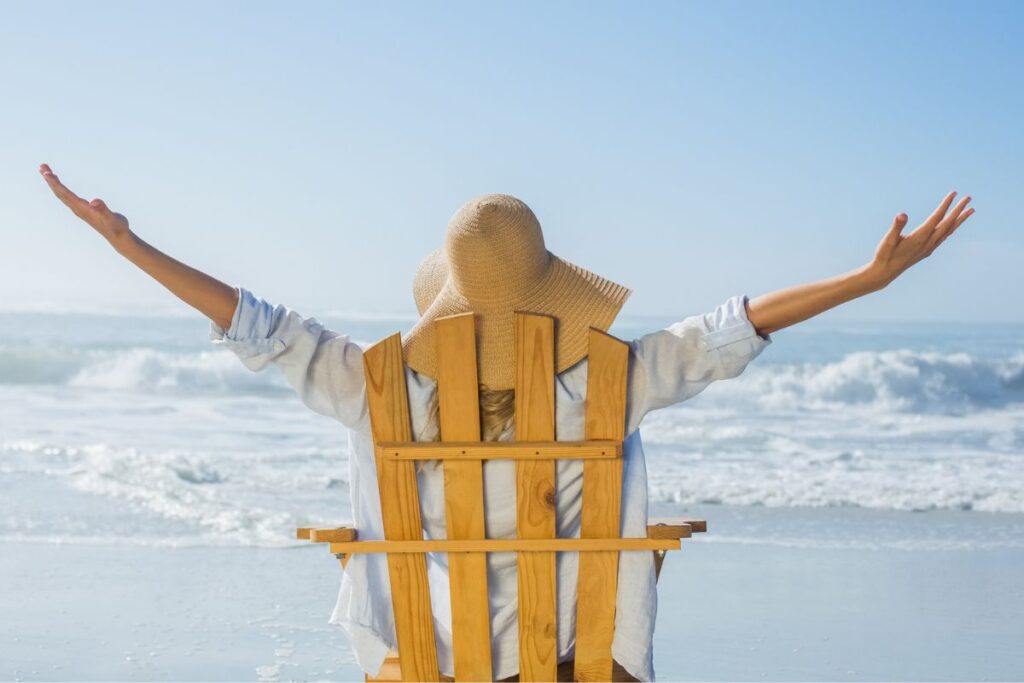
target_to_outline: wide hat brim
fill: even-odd
[[[449,276],[443,248],[433,251],[419,266],[414,283],[414,294],[421,318],[402,339],[405,362],[415,371],[436,378],[436,346],[433,323],[439,318],[470,312],[475,314],[479,378],[480,384],[493,390],[512,389],[515,383],[515,312],[523,312],[548,315],[555,319],[555,369],[559,373],[573,366],[587,355],[590,328],[606,332],[631,293],[629,289],[548,252],[549,260],[545,273],[530,290],[514,300],[490,301],[486,307],[474,309],[457,290]]]

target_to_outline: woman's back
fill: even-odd
[[[254,371],[275,364],[310,408],[341,421],[350,431],[349,483],[353,518],[362,539],[384,539],[375,458],[366,399],[362,346],[283,306],[274,306],[242,288],[230,329],[211,325],[211,338],[234,351]],[[771,341],[758,335],[745,315],[744,296],[733,296],[709,314],[691,316],[674,325],[630,342],[626,427],[623,455],[622,536],[646,537],[647,507],[646,470],[638,426],[646,412],[690,398],[715,380],[737,376]],[[378,555],[354,555],[348,563],[332,620],[348,630],[360,665],[373,674],[396,641],[385,558]],[[631,674],[645,681],[653,677],[652,637],[656,612],[655,576],[650,552],[622,552],[618,593],[613,657]],[[489,566],[494,676],[502,679],[518,672],[516,561],[512,554],[493,554]],[[554,378],[557,441],[584,439],[588,361],[583,359]],[[515,536],[515,466],[507,461],[492,461],[485,466],[485,503],[489,537]],[[428,566],[441,673],[452,674],[450,597],[445,556],[430,554]],[[437,440],[436,381],[406,366],[405,371],[413,438],[417,441]],[[579,532],[582,492],[582,468],[578,461],[560,461],[556,471],[558,536],[576,536]],[[572,657],[578,556],[561,552],[557,561],[559,659]],[[419,474],[420,502],[425,532],[436,539],[445,537],[443,470],[427,465]]]
[[[436,252],[419,268],[415,288],[421,318],[402,340],[413,440],[437,440],[435,324],[447,316],[473,312],[480,382],[493,391],[515,386],[515,311],[545,314],[555,322],[553,353],[556,440],[584,439],[589,329],[607,330],[629,291],[547,252],[536,217],[521,201],[506,195],[487,195],[465,204],[449,222],[444,252]],[[361,345],[281,306],[272,306],[242,289],[229,329],[215,325],[211,337],[235,350],[253,371],[274,362],[310,408],[337,419],[351,429],[350,490],[354,519],[362,539],[384,539],[375,456],[369,421]],[[690,398],[714,380],[736,376],[771,340],[758,335],[746,314],[746,296],[733,296],[712,312],[692,317],[629,343],[622,491],[622,536],[646,537],[647,504],[646,471],[637,427],[646,412]],[[384,557],[357,555],[349,562],[333,620],[350,631],[361,666],[372,673],[397,642]],[[612,656],[633,675],[644,680],[653,676],[652,639],[656,608],[654,562],[649,552],[622,552]],[[489,562],[494,678],[504,678],[518,672],[516,560],[496,555]],[[510,538],[516,534],[515,471],[513,463],[489,462],[484,471],[486,523],[490,536]],[[443,673],[452,673],[450,595],[445,557],[430,554],[429,573],[439,663]],[[556,467],[557,536],[579,536],[581,518],[582,465],[565,460]],[[559,660],[572,656],[578,556],[560,552],[557,559],[558,639]],[[435,538],[445,537],[444,472],[427,467],[419,475],[421,518],[426,533]]]

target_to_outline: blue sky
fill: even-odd
[[[167,252],[222,279],[304,312],[412,313],[411,276],[421,258],[441,243],[446,220],[468,198],[491,191],[514,194],[529,202],[543,223],[549,249],[634,289],[624,314],[677,316],[708,309],[733,294],[764,292],[833,275],[867,262],[895,213],[907,211],[914,226],[952,188],[973,195],[977,214],[933,256],[884,291],[825,314],[831,320],[1023,321],[1024,243],[1018,215],[1024,182],[1024,4],[1008,2],[490,3],[173,3],[0,3],[1,150],[0,175],[0,307],[177,311],[185,307],[125,262],[53,199],[34,169],[47,161],[73,189],[126,213],[138,234]]]

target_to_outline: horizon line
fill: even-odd
[[[174,306],[164,304],[147,308],[128,306],[108,308],[40,303],[10,306],[0,306],[0,315],[77,315],[114,318],[140,317],[150,319],[168,319],[183,320],[196,316],[205,320],[203,314],[182,304]],[[975,324],[1016,326],[1024,324],[1024,319],[999,320],[986,318],[974,319],[923,318],[913,319],[842,317],[831,315],[826,320],[818,316],[797,324],[874,325],[884,324],[935,325]],[[419,319],[418,315],[405,311],[380,311],[324,309],[309,310],[307,317],[365,322],[393,322],[412,323]],[[674,322],[692,315],[700,315],[703,311],[694,311],[690,313],[629,313],[620,315],[613,323],[644,323],[656,320]]]

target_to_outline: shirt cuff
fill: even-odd
[[[227,348],[243,359],[250,358],[263,354],[284,351],[285,345],[282,340],[270,337],[272,309],[266,302],[259,299],[250,291],[242,287],[236,287],[239,293],[238,301],[228,330],[211,320],[209,338],[215,344]]]
[[[210,339],[213,341],[220,341],[230,334],[237,335],[237,331],[241,314],[245,303],[245,290],[237,286],[233,288],[238,292],[238,297],[235,309],[232,316],[230,326],[227,330],[215,322],[210,321]]]
[[[748,318],[746,311],[747,295],[737,295],[729,298],[726,302],[719,306],[705,319],[706,329],[701,341],[701,347],[706,350],[712,350],[743,341],[753,341],[765,346],[771,343],[772,339],[770,335],[760,335]]]

